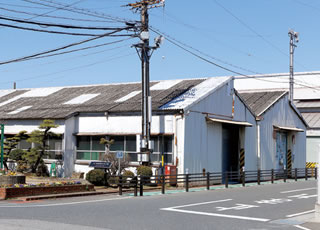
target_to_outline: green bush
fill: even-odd
[[[93,185],[100,186],[105,185],[105,172],[102,170],[98,169],[94,169],[90,171],[86,174],[86,180],[93,184]]]
[[[42,164],[41,162],[37,168],[36,173],[37,176],[48,177],[49,177],[49,173],[47,165],[43,164],[45,163],[43,161]]]
[[[137,174],[141,176],[151,177],[152,175],[152,168],[148,166],[139,166],[137,169]]]
[[[127,177],[134,177],[134,173],[133,172],[129,170],[125,170],[122,175],[122,176]]]

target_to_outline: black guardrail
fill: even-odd
[[[269,182],[274,183],[274,181],[282,180],[285,182],[289,179],[297,181],[299,179],[309,180],[307,178],[313,178],[317,179],[317,168],[297,168],[289,170],[273,170],[275,169],[268,170],[246,171],[220,172],[207,172],[188,174],[175,174],[167,175],[145,176],[110,176],[119,188],[119,195],[122,195],[123,191],[131,193],[133,189],[134,196],[138,196],[138,189],[140,197],[142,196],[146,185],[150,189],[161,189],[161,193],[164,194],[168,186],[175,187],[183,187],[187,193],[190,187],[206,187],[207,190],[210,190],[210,186],[217,185],[224,185],[226,189],[231,184],[241,184],[246,187],[246,183],[256,183],[259,185],[263,182]]]

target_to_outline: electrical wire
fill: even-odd
[[[128,39],[124,39],[111,42],[100,44],[92,46],[85,47],[71,50],[58,53],[51,54],[47,55],[40,56],[28,59],[28,60],[32,60],[36,59],[43,58],[51,57],[59,55],[67,54],[75,52],[82,51],[90,49],[92,49],[108,45],[119,43],[133,38],[126,38]]]
[[[102,34],[91,34],[85,33],[65,32],[61,31],[47,30],[39,29],[24,27],[13,25],[8,24],[0,23],[0,26],[11,28],[23,30],[38,32],[48,33],[57,34],[65,35],[80,36],[98,36]]]
[[[0,15],[0,20],[3,20],[16,22],[24,24],[28,24],[40,26],[45,27],[57,27],[67,29],[75,29],[94,30],[112,30],[121,29],[118,27],[100,27],[84,26],[80,26],[61,24],[49,23],[33,21],[28,20],[24,19],[17,19],[6,17],[5,17],[2,15]]]
[[[75,46],[79,45],[92,41],[108,36],[109,36],[122,30],[118,29],[120,30],[118,30],[100,35],[95,37],[77,42],[66,45],[64,45],[64,46],[49,50],[34,54],[18,58],[6,61],[0,62],[0,66],[1,65],[18,62],[27,60],[31,58],[47,54],[55,52],[61,50],[69,48]]]
[[[44,0],[40,1],[42,2],[37,2],[30,0],[21,0],[23,1],[34,4],[50,7],[56,8],[60,8],[51,4],[54,4],[59,6],[66,7],[62,10],[90,16],[102,18],[110,20],[110,22],[119,22],[124,23],[131,20],[121,18],[117,17],[114,17],[110,15],[106,15],[106,14],[93,11],[86,9],[75,7],[69,7],[64,4],[56,2]]]
[[[88,64],[77,66],[72,68],[66,69],[59,71],[54,72],[49,74],[44,74],[33,77],[25,78],[18,80],[14,80],[17,82],[27,81],[29,80],[38,79],[54,75],[62,73],[71,71],[76,70],[93,66],[99,64],[107,62],[113,60],[128,56],[135,54],[136,53],[132,52],[130,53],[125,55],[117,56],[113,55],[110,57],[108,59],[95,62]],[[12,81],[9,81],[5,82],[1,82],[0,84],[7,84],[12,83]],[[119,54],[118,52],[116,55]],[[64,75],[63,77],[65,77]]]
[[[162,32],[157,29],[153,28],[155,27],[149,27],[151,28],[150,30],[160,35],[163,35],[166,39],[169,38],[180,44],[193,50],[203,55],[220,62],[227,65],[232,66],[232,67],[240,69],[244,71],[256,74],[262,74],[255,71],[250,70],[227,62],[220,59],[207,54],[193,47],[181,42],[170,36],[169,35]]]
[[[0,7],[0,10],[21,14],[30,15],[30,16],[43,17],[57,19],[69,20],[73,21],[88,22],[92,22],[105,23],[109,21],[103,20],[93,20],[87,19],[75,18],[67,17],[57,16],[41,14],[37,14],[29,12],[16,10]],[[2,3],[1,4],[2,6]]]

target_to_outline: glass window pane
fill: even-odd
[[[159,152],[159,140],[157,135],[156,137],[154,136],[150,138],[151,142],[151,148],[153,148],[153,152]]]
[[[81,136],[77,137],[77,149],[80,150],[90,150],[90,136]]]
[[[90,160],[90,152],[77,152],[77,159],[82,160]]]
[[[164,139],[164,152],[172,152],[172,142],[173,136],[165,136]]]
[[[99,160],[99,153],[97,152],[91,152],[91,160]]]
[[[122,136],[113,136],[109,138],[111,139],[109,140],[113,139],[114,141],[114,142],[110,147],[110,151],[124,151],[124,137]]]
[[[62,150],[62,139],[49,139],[49,150]]]
[[[104,137],[102,136],[92,136],[92,150],[98,150],[105,151],[105,146],[104,144],[100,144],[100,139]]]
[[[131,162],[137,162],[138,160],[138,154],[136,153],[127,153],[127,158],[125,159],[127,159]]]
[[[126,136],[126,146],[125,150],[127,151],[131,151],[135,152],[136,150],[136,136]]]
[[[31,143],[30,143],[25,140],[20,140],[19,144],[19,148],[22,149],[26,150],[30,148],[31,148]]]
[[[171,154],[164,154],[164,162],[168,164],[172,164],[173,162],[173,155]]]
[[[160,154],[156,154],[152,153],[151,155],[150,153],[150,158],[151,162],[159,162],[161,157],[161,155]]]

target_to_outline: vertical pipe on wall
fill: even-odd
[[[257,170],[260,170],[261,168],[261,159],[260,144],[260,124],[259,122],[255,123],[258,125],[256,125],[257,131]]]

